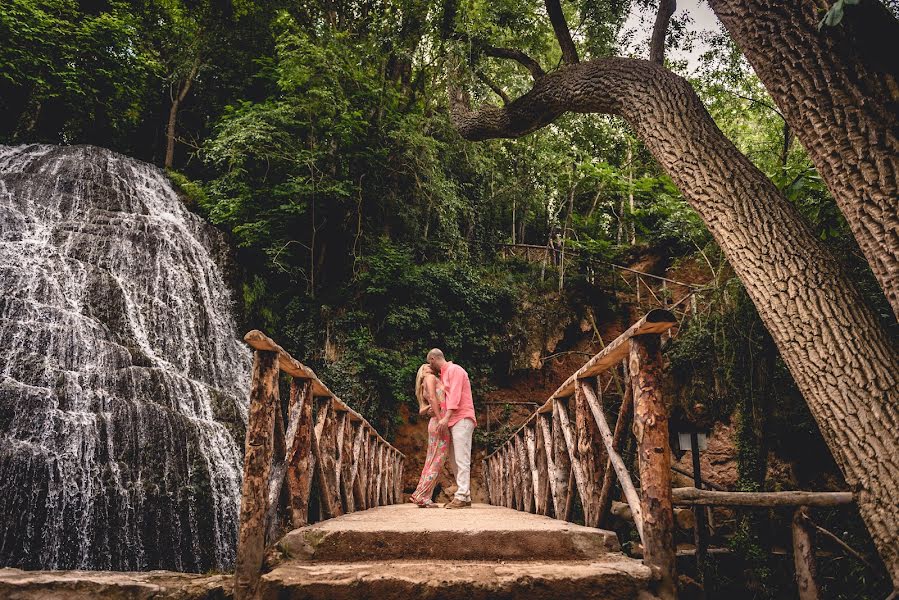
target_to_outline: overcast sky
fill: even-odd
[[[675,18],[688,14],[693,19],[689,29],[697,33],[717,30],[721,27],[716,17],[704,0],[678,0]],[[643,15],[635,5],[625,24],[625,31],[631,30],[638,32],[632,43],[627,45],[628,49],[648,59],[649,40],[655,17],[655,13],[644,12]],[[675,51],[670,54],[671,59],[687,59],[691,71],[697,66],[699,57],[707,48],[697,39],[691,52]]]

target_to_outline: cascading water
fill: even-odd
[[[227,247],[215,230],[186,209],[160,169],[99,148],[42,146],[0,147],[0,496],[0,564],[28,568],[67,568],[139,570],[159,568],[190,571],[229,568],[234,556],[250,363],[249,352],[238,342],[230,295],[218,260]]]

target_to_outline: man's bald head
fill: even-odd
[[[432,348],[427,355],[427,361],[436,375],[439,375],[440,370],[447,361],[442,350],[438,348]]]

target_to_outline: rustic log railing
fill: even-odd
[[[611,514],[633,522],[641,540],[644,562],[655,569],[661,581],[657,592],[661,598],[676,598],[674,525],[693,530],[697,537],[696,555],[699,578],[704,581],[704,558],[708,550],[704,519],[697,518],[706,507],[779,508],[794,508],[793,535],[797,584],[801,600],[819,600],[820,594],[815,579],[813,535],[815,529],[832,537],[862,562],[869,563],[833,534],[813,524],[807,514],[808,507],[833,507],[853,503],[852,493],[795,491],[773,492],[735,492],[689,488],[672,488],[672,470],[668,433],[668,413],[661,397],[661,334],[677,324],[675,315],[665,310],[652,310],[569,377],[511,436],[483,461],[489,503],[570,521],[575,498],[580,500],[585,525],[597,527]],[[603,411],[601,376],[621,363],[625,362],[622,401],[613,431]],[[639,472],[640,490],[635,487],[621,453],[629,426],[636,437],[636,466]],[[616,478],[627,504],[612,501]],[[674,506],[693,506],[693,519],[687,510]]]
[[[484,469],[489,501],[494,504],[569,520],[575,497],[579,498],[586,526],[599,526],[610,509],[615,477],[621,486],[643,546],[644,562],[659,572],[661,597],[676,597],[675,558],[671,476],[671,454],[668,439],[668,414],[660,394],[661,374],[660,334],[676,325],[675,315],[665,310],[652,310],[608,345],[565,381],[510,438],[485,459]],[[602,387],[597,385],[598,377],[626,360],[627,366],[622,404],[613,430],[606,419],[601,400]],[[642,489],[638,493],[620,453],[631,420],[637,441],[637,459]]]
[[[679,326],[683,326],[685,320],[697,314],[697,297],[708,291],[709,286],[685,282],[635,269],[600,259],[583,257],[578,251],[564,249],[564,255],[570,259],[585,261],[585,265],[592,269],[602,267],[618,274],[622,286],[621,291],[639,308],[646,311],[658,308],[669,311],[674,315]],[[541,262],[545,264],[553,264],[558,259],[553,257],[563,251],[545,245],[519,244],[495,244],[499,255],[504,258],[516,258],[531,262]]]
[[[328,389],[312,370],[294,359],[277,344],[261,332],[253,329],[243,339],[254,350],[254,358],[246,439],[234,589],[235,600],[253,597],[260,576],[265,552],[287,529],[300,527],[310,522],[376,506],[401,502],[405,456],[383,439],[367,421]],[[291,378],[287,403],[281,399],[279,388],[281,371]]]

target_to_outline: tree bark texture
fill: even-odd
[[[278,407],[279,399],[278,383],[279,371],[276,352],[256,351],[254,357],[247,432],[246,436],[244,465],[235,574],[234,597],[238,600],[252,597],[259,579],[265,551],[266,517],[268,506],[269,476],[272,464],[275,411]]]
[[[837,262],[813,235],[803,218],[771,182],[720,132],[688,82],[654,63],[634,59],[608,58],[562,67],[538,80],[531,91],[503,108],[487,107],[472,112],[453,90],[452,117],[460,133],[469,140],[522,136],[549,124],[565,112],[617,114],[625,118],[700,215],[742,281],[802,393],[849,485],[856,491],[860,511],[895,582],[899,582],[899,548],[894,539],[899,526],[899,414],[899,351]]]
[[[876,0],[862,0],[857,6],[847,6],[840,25],[817,28],[828,3],[811,0],[710,0],[710,5],[750,63],[806,150],[842,210],[860,247],[899,319],[899,54],[896,49],[899,26],[892,14]]]
[[[661,395],[661,374],[662,370],[659,333],[632,337],[629,365],[633,390],[634,411],[633,428],[637,443],[637,455],[641,486],[640,494],[644,540],[644,560],[647,564],[658,568],[661,576],[659,594],[661,598],[677,598],[676,553],[674,538],[674,523],[671,486],[671,455],[668,432],[668,410]]]

